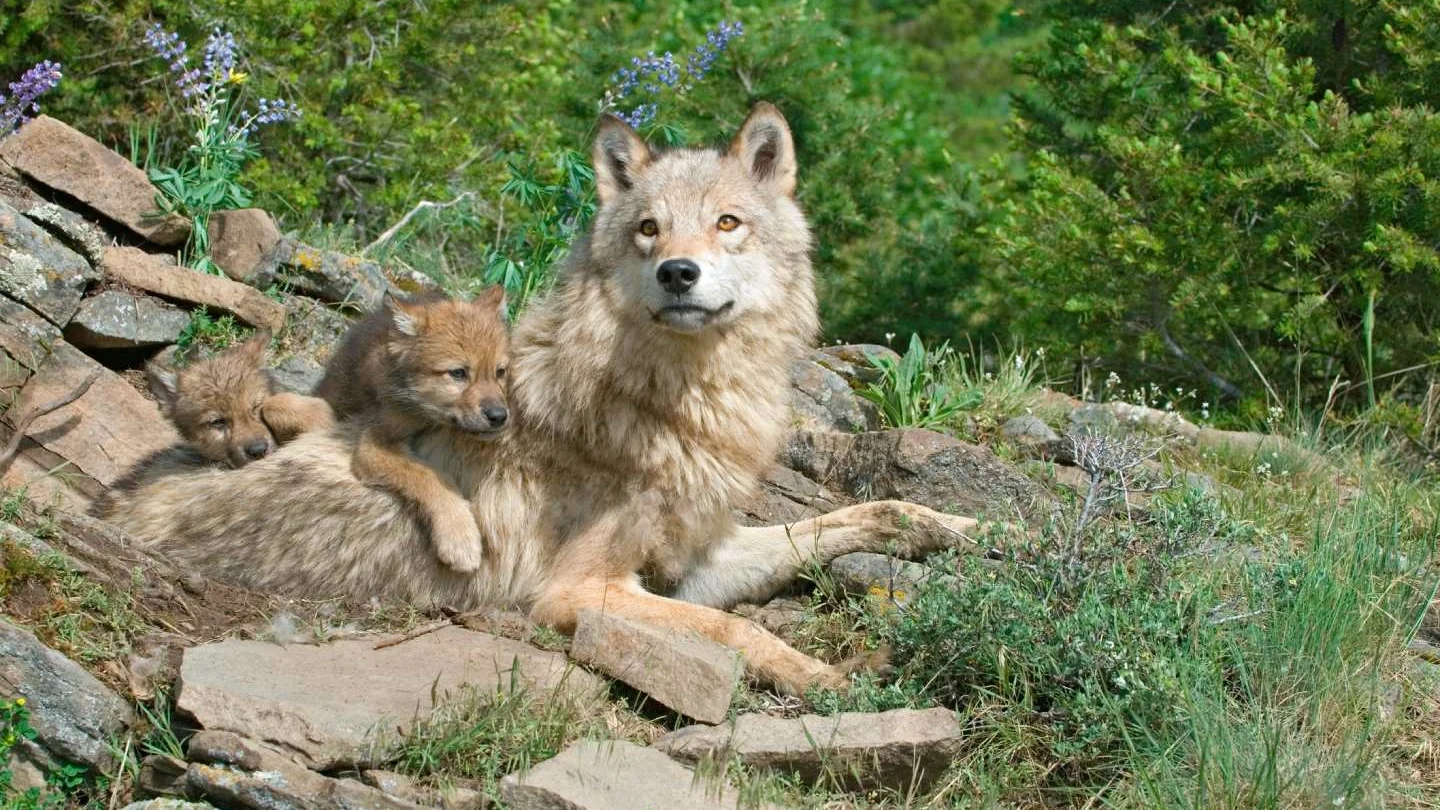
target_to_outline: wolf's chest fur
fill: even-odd
[[[554,316],[527,323],[518,330],[512,352],[513,393],[520,433],[531,459],[543,459],[544,477],[583,503],[637,503],[637,517],[652,528],[644,547],[633,549],[650,567],[667,570],[694,556],[717,528],[728,524],[730,504],[748,492],[777,453],[787,422],[789,387],[787,369],[804,344],[781,331],[767,333],[739,328],[680,342],[645,323],[622,322],[605,310],[598,291],[579,277],[555,292]]]

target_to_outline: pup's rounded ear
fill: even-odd
[[[729,150],[730,156],[739,159],[757,182],[787,196],[793,196],[796,184],[797,166],[791,131],[784,117],[775,106],[767,102],[760,102],[754,106],[732,141]]]
[[[174,355],[173,350],[163,353],[145,364],[145,372],[148,388],[157,401],[162,411],[167,417],[172,414],[178,397],[178,373],[169,363],[173,361]]]
[[[387,314],[394,329],[401,334],[410,337],[416,337],[423,327],[424,318],[422,306],[402,299],[386,291],[382,301],[382,308]]]
[[[592,147],[592,160],[596,177],[597,197],[601,206],[607,205],[633,186],[635,174],[652,159],[652,154],[649,148],[629,124],[612,114],[604,114],[600,120],[596,137]]]
[[[262,365],[273,335],[267,330],[262,329],[255,332],[252,337],[237,349],[237,353],[243,358],[257,366]]]
[[[509,316],[507,294],[503,285],[496,284],[487,288],[471,302],[479,310],[488,314],[492,313],[496,314],[502,323],[509,323]]]

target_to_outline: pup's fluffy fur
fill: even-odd
[[[380,309],[353,325],[332,357],[315,394],[330,403],[339,418],[355,420],[363,429],[352,463],[358,479],[394,491],[417,506],[427,523],[439,558],[457,571],[476,572],[482,560],[482,538],[468,500],[446,474],[413,457],[407,446],[426,431],[442,425],[482,438],[497,438],[509,420],[505,391],[509,347],[504,289],[492,286],[470,302],[434,295],[409,300],[387,297]]]

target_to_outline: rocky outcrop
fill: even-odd
[[[190,222],[183,217],[159,211],[156,201],[159,193],[141,169],[95,140],[52,118],[42,115],[32,120],[11,136],[0,141],[0,160],[31,181],[74,200],[143,239],[163,247],[174,247],[183,244],[189,236]]]
[[[264,286],[272,280],[262,278],[262,265],[266,257],[280,242],[281,234],[272,217],[264,210],[252,208],[217,212],[210,217],[208,227],[211,258],[229,278],[254,286]]]
[[[1019,473],[985,447],[964,442],[947,435],[920,429],[900,429],[849,435],[831,432],[798,431],[792,434],[786,454],[788,465],[811,479],[861,500],[900,498],[954,514],[999,516],[1042,513],[1051,508],[1050,498],[1034,482]]]

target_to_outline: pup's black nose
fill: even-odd
[[[245,455],[252,460],[265,457],[270,451],[271,447],[269,441],[261,439],[249,442],[243,448]]]
[[[506,407],[502,405],[487,405],[482,408],[482,412],[493,427],[499,427],[505,424],[508,418],[508,411]]]
[[[684,294],[690,290],[699,278],[701,273],[699,266],[695,263],[687,259],[670,259],[660,264],[657,273],[657,279],[664,290],[676,295]]]

